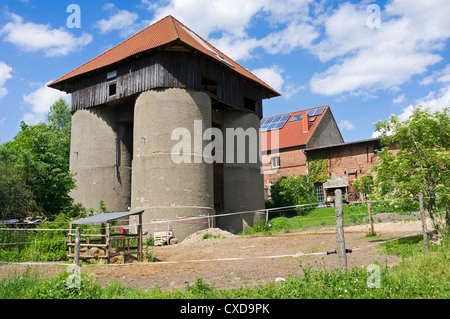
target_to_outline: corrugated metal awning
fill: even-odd
[[[108,221],[124,217],[144,213],[144,209],[139,211],[121,212],[105,213],[91,216],[73,221],[72,220],[71,224],[100,224],[108,222]]]
[[[349,184],[348,180],[348,176],[336,176],[332,177],[323,184],[323,187],[324,189],[335,188],[347,187]]]

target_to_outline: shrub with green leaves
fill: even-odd
[[[312,195],[313,191],[313,186],[309,183],[306,175],[300,175],[296,176],[295,175],[289,176],[283,176],[275,183],[271,187],[271,200],[267,203],[269,208],[284,207],[300,205],[313,203],[317,203],[316,197]],[[304,214],[310,210],[313,206],[307,206],[305,207],[298,207],[296,210],[298,215]]]

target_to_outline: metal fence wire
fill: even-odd
[[[46,221],[34,228],[29,228],[27,223],[22,224],[18,223],[13,226],[0,223],[0,263],[7,264],[67,264],[69,222],[58,222]],[[296,228],[303,229],[310,227],[336,227],[335,211],[334,204],[328,207],[322,203],[306,204],[229,213],[173,219],[166,219],[152,220],[142,225],[166,224],[169,229],[171,224],[182,224],[186,227],[197,227],[201,224],[208,228],[216,227],[220,218],[224,220],[252,214],[265,231],[274,231],[288,225],[291,231]],[[369,224],[371,216],[376,233],[377,224],[381,223],[420,220],[419,198],[370,200],[363,202],[352,203],[343,207],[344,225],[348,226],[354,224]],[[299,253],[287,254],[289,255],[232,258],[226,260],[240,260],[248,258],[256,259],[290,257],[299,257]],[[83,232],[97,232],[102,230],[101,226],[96,225],[83,228]],[[111,225],[111,231],[117,231],[126,227],[134,227],[134,224]],[[435,211],[435,218],[443,220],[443,211]],[[354,249],[358,250],[387,242],[383,241],[366,247]],[[326,255],[330,252],[325,251],[316,253],[307,253]],[[202,261],[222,260],[224,259],[210,259]],[[369,206],[373,212],[369,217]],[[403,236],[391,240],[399,240]],[[426,214],[422,218],[430,216]]]

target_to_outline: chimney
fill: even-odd
[[[302,122],[303,131],[304,133],[309,131],[310,122],[309,121],[309,116],[306,112],[304,115],[303,113]]]

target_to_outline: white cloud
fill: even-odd
[[[274,89],[280,93],[281,93],[284,98],[289,98],[291,97],[300,91],[304,89],[304,86],[298,85],[289,81],[283,74],[286,71],[277,65],[273,65],[275,66],[265,68],[261,68],[252,70],[251,72]]]
[[[59,99],[62,98],[66,100],[66,102],[70,104],[71,99],[71,95],[51,88],[47,87],[48,82],[47,84],[43,85],[42,84],[35,90],[30,93],[23,96],[23,100],[26,104],[30,106],[30,112],[24,114],[21,120],[28,124],[32,125],[45,120],[51,105]]]
[[[405,95],[403,94],[399,95],[398,97],[394,98],[392,102],[395,104],[398,104],[403,102],[407,99],[405,99]]]
[[[109,33],[115,31],[120,31],[120,37],[126,37],[140,30],[141,25],[136,23],[139,16],[138,14],[131,12],[127,10],[116,10],[113,4],[110,3],[105,5],[104,9],[118,11],[107,19],[102,19],[98,21],[95,26],[99,29],[102,34]]]
[[[271,53],[288,53],[300,46],[307,45],[316,38],[317,34],[305,21],[310,19],[308,15],[308,5],[314,3],[312,0],[256,0],[252,1],[230,0],[212,0],[208,1],[198,0],[173,0],[156,2],[147,0],[142,0],[143,4],[147,5],[148,9],[154,13],[154,22],[168,15],[172,15],[229,56],[236,60],[242,60],[250,58],[254,50],[261,47]],[[248,35],[247,30],[256,19],[260,19],[274,27],[275,31],[259,39]]]
[[[442,110],[447,107],[450,107],[450,85],[447,86],[440,89],[438,95],[436,92],[432,91],[426,96],[422,98],[417,100],[414,105],[410,103],[407,107],[403,108],[402,112],[397,116],[400,121],[404,121],[408,120],[411,115],[413,111],[415,106],[421,105],[427,108],[432,112],[438,111]],[[372,133],[372,138],[378,137],[382,134],[376,131]],[[391,134],[393,132],[387,132],[387,134]]]
[[[285,82],[283,77],[282,74],[284,70],[278,66],[277,67],[276,65],[269,68],[261,68],[252,70],[252,73],[258,77],[277,91],[280,92],[282,91],[282,87],[284,83]]]
[[[336,8],[334,3],[324,1],[318,2],[310,0],[258,0],[252,1],[230,0],[163,0],[157,1],[141,0],[154,14],[154,21],[171,14],[235,60],[253,58],[257,48],[261,48],[270,54],[286,54],[298,49],[308,50],[321,61],[328,63],[327,68],[314,74],[309,82],[312,92],[325,95],[353,94],[371,96],[378,90],[394,91],[414,76],[424,74],[428,68],[442,60],[441,52],[450,36],[450,20],[447,15],[450,10],[450,1],[446,0],[417,1],[401,0],[390,0],[381,11],[381,29],[369,28],[367,24],[369,0],[356,4],[348,2],[341,4]],[[266,24],[274,30],[259,38],[248,35],[248,31],[255,21]]]
[[[371,138],[377,138],[381,136],[381,133],[377,131],[374,131],[371,136]]]
[[[398,115],[399,119],[403,121],[408,119],[412,113],[414,106],[421,105],[428,108],[432,112],[441,110],[446,107],[450,107],[450,85],[442,87],[439,91],[437,95],[436,92],[432,91],[426,96],[422,98],[415,101],[415,105],[410,104],[409,106],[405,107],[400,115]]]
[[[354,130],[356,129],[353,123],[352,123],[348,120],[341,120],[338,124],[339,127],[344,130]]]
[[[437,96],[435,94],[429,95],[427,97],[417,101],[416,105],[422,105],[430,108],[431,111],[434,111],[441,110],[446,107],[450,107],[450,85],[441,88]]]
[[[371,90],[388,89],[403,84],[413,76],[426,72],[428,67],[442,60],[438,52],[450,36],[450,25],[446,16],[442,11],[449,12],[450,8],[450,1],[436,1],[431,5],[427,2],[415,2],[400,0],[392,0],[382,12],[382,18],[381,29],[371,29],[366,26],[367,12],[360,6],[348,3],[342,5],[329,16],[325,23],[325,38],[317,44],[308,48],[323,61],[336,60],[335,64],[323,72],[314,74],[310,82],[312,92],[328,95],[335,95],[360,90]],[[432,23],[425,22],[432,19]]]
[[[251,51],[255,49],[258,45],[259,41],[254,38],[236,38],[230,35],[226,35],[219,38],[208,39],[210,43],[217,48],[223,52],[233,60],[245,60],[253,57],[252,56]]]
[[[0,62],[0,100],[5,97],[8,92],[8,90],[4,87],[6,80],[12,78],[11,71],[12,73],[12,68],[5,63],[1,61]]]
[[[280,31],[271,33],[259,41],[261,46],[270,54],[289,53],[297,48],[304,47],[309,47],[313,41],[319,37],[319,33],[315,29],[314,27],[308,24],[304,23],[299,24],[291,23],[284,29]]]
[[[436,71],[431,74],[431,75],[424,78],[420,83],[422,85],[427,85],[431,83],[437,83],[435,82],[441,83],[445,83],[450,82],[450,64],[449,64],[442,70]]]
[[[4,25],[0,30],[0,35],[4,35],[4,40],[17,46],[24,51],[31,52],[43,51],[45,55],[50,57],[55,56],[64,56],[74,51],[79,50],[87,45],[92,41],[92,37],[90,34],[84,33],[78,38],[63,28],[56,29],[52,29],[50,25],[38,24],[31,22],[24,23],[23,18],[15,14],[10,14],[12,21]]]
[[[214,32],[222,32],[237,37],[241,37],[245,36],[245,30],[249,25],[253,16],[262,10],[267,0],[246,1],[236,0],[212,0],[208,1],[198,0],[173,0],[169,1],[161,1],[157,4],[153,3],[148,9],[154,11],[155,21],[160,19],[168,15],[172,15],[204,38],[208,38],[209,35]],[[142,1],[147,4],[150,1]]]

